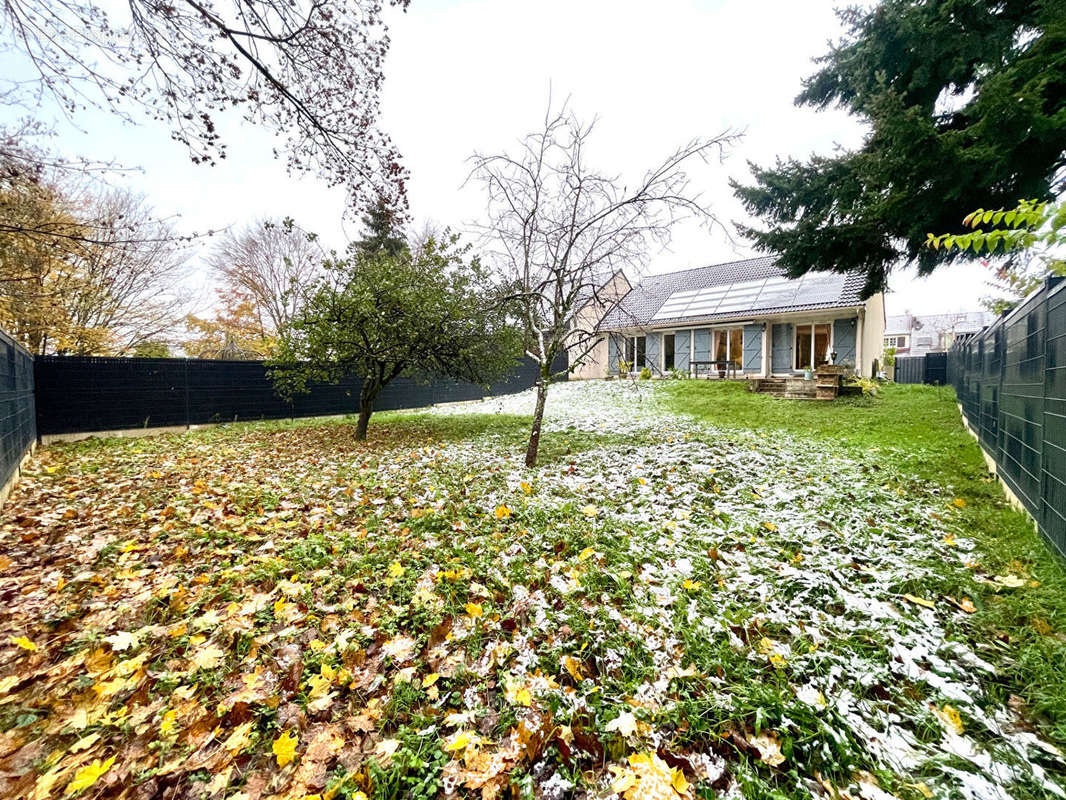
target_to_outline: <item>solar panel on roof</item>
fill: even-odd
[[[696,318],[729,313],[749,313],[754,311],[830,303],[838,300],[844,287],[845,276],[838,273],[809,273],[798,279],[791,279],[785,276],[773,276],[768,278],[710,287],[703,289],[674,292],[658,310],[651,320]]]

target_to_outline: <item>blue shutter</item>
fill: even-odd
[[[691,336],[691,332],[687,330],[680,331],[675,334],[675,369],[686,372],[689,368]]]
[[[710,342],[711,338],[709,329],[703,329],[694,331],[694,360],[699,361],[706,361],[710,360]]]
[[[661,365],[660,361],[661,345],[661,338],[662,334],[658,332],[654,332],[646,334],[646,347],[645,364],[652,372],[655,375],[661,374]]]
[[[760,373],[762,368],[762,354],[764,326],[760,324],[746,325],[743,330],[743,373]]]
[[[773,324],[772,329],[772,357],[771,361],[773,373],[784,373],[792,371],[792,324],[785,323],[783,324]]]
[[[624,358],[624,341],[622,336],[612,333],[609,337],[608,375],[617,375],[619,362]]]
[[[857,318],[838,319],[834,321],[833,342],[833,347],[836,354],[836,364],[847,366],[853,370],[857,365],[856,352]]]

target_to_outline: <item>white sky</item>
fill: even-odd
[[[658,0],[653,4],[623,0],[414,0],[407,14],[390,14],[392,46],[386,65],[383,124],[396,142],[412,175],[409,187],[412,214],[460,229],[484,210],[480,186],[462,186],[472,151],[507,149],[541,122],[550,87],[556,99],[568,96],[580,116],[600,118],[591,158],[602,170],[636,176],[687,140],[732,129],[745,135],[724,163],[692,169],[693,183],[727,226],[746,218],[728,186],[728,178],[746,179],[748,159],[765,165],[777,157],[801,157],[859,144],[863,132],[856,121],[839,111],[817,112],[792,106],[812,62],[840,32],[831,3],[824,0]],[[335,246],[359,232],[357,224],[341,222],[344,195],[312,179],[293,180],[271,156],[272,137],[233,118],[222,125],[231,155],[221,167],[194,166],[162,125],[148,123],[132,127],[102,112],[89,111],[70,122],[58,120],[55,147],[65,153],[116,160],[144,171],[125,179],[148,196],[159,214],[179,214],[182,229],[200,231],[242,224],[262,216],[291,216]],[[987,272],[978,265],[944,267],[926,280],[901,271],[892,277],[887,313],[930,313],[978,309]],[[651,271],[660,272],[746,257],[755,253],[746,241],[692,225],[677,228],[671,249],[653,257]],[[194,269],[190,281],[201,288],[205,308],[211,305],[210,281],[202,269]],[[25,69],[14,56],[0,56],[0,70],[11,76]],[[56,112],[48,106],[40,111],[42,119],[55,120]]]

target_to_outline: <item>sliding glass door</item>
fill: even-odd
[[[795,329],[795,358],[794,369],[802,370],[808,367],[814,368],[827,363],[830,350],[832,325],[828,323],[815,323],[811,324],[796,324]]]
[[[735,361],[739,367],[742,359],[743,347],[743,328],[714,330],[713,361]]]

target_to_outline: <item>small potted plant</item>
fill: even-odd
[[[812,380],[814,376],[812,367],[809,363],[803,367],[804,373],[804,379],[808,381]]]

